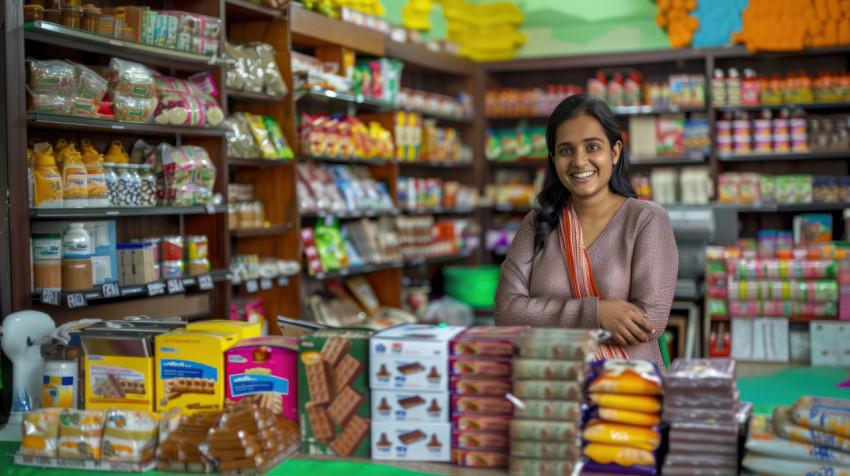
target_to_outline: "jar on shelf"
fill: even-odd
[[[96,33],[99,32],[100,24],[101,10],[95,7],[91,4],[88,4],[83,7],[81,15],[81,26],[83,30]]]
[[[264,227],[265,217],[265,212],[263,203],[259,200],[255,200],[252,205],[254,218],[253,223],[254,223],[252,228],[260,228]]]
[[[71,28],[80,29],[81,25],[81,19],[82,9],[78,6],[69,6],[60,8],[61,14],[61,25]]]
[[[156,206],[157,200],[156,194],[157,190],[157,183],[155,175],[153,171],[153,164],[144,164],[138,166],[138,174],[140,178],[139,201],[141,206],[148,207],[152,207]]]
[[[251,202],[240,202],[238,210],[238,229],[250,229],[255,228],[254,207]]]
[[[126,207],[135,206],[137,199],[134,195],[134,174],[128,164],[114,164],[114,169],[118,178],[114,196],[115,198],[114,205],[120,207]]]
[[[141,177],[139,172],[141,165],[139,164],[128,164],[130,171],[132,175],[132,206],[142,206],[140,194],[141,194]]]
[[[29,4],[24,6],[24,21],[29,22],[40,21],[44,19],[44,7],[40,5],[36,4]]]
[[[239,228],[239,205],[235,203],[227,203],[228,221],[228,230],[235,230]]]
[[[52,9],[59,10],[61,7],[61,0],[43,0],[39,2],[28,2],[31,3],[37,3],[42,5],[46,9]]]
[[[80,0],[60,0],[60,6],[63,7],[81,7],[81,3]]]
[[[44,8],[43,13],[43,21],[56,24],[61,24],[61,11],[57,8]]]
[[[115,169],[115,164],[104,161],[103,166],[107,189],[107,195],[111,206],[118,206],[117,193],[119,179]]]

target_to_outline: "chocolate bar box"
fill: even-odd
[[[362,329],[322,329],[300,336],[299,341],[298,376],[299,414],[302,443],[301,452],[307,454],[370,457],[370,396],[368,372],[369,366],[369,340],[374,331]]]

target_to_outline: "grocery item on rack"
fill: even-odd
[[[342,165],[334,166],[309,163],[297,164],[297,179],[299,207],[299,212],[350,212],[389,211],[395,208],[385,183],[376,181],[367,167],[350,167]]]
[[[108,69],[109,93],[112,100],[116,119],[137,122],[146,122],[151,118],[157,103],[155,96],[154,76],[145,65],[117,58],[112,58]]]
[[[240,229],[251,229],[262,228],[269,225],[265,218],[265,209],[262,201],[255,198],[253,185],[232,183],[228,185],[228,217],[229,229],[233,230]]]
[[[58,60],[42,60],[28,59],[27,64],[27,72],[28,112],[98,117],[100,102],[107,90],[106,81],[87,67],[69,62]]]
[[[386,129],[378,122],[373,121],[369,122],[368,127],[358,118],[339,115],[328,116],[323,114],[314,116],[304,113],[300,116],[299,133],[300,153],[307,156],[317,157],[346,158],[375,158],[389,160],[394,158],[396,145],[393,139],[393,133]]]
[[[225,124],[227,131],[226,135],[227,141],[227,156],[235,158],[244,158],[248,159],[255,158],[261,158],[261,151],[254,137],[251,129],[244,114],[234,113],[229,116]]]
[[[41,142],[34,145],[33,151],[32,168],[31,205],[36,208],[59,208],[63,207],[63,180],[53,154],[53,150],[50,144],[45,142]]]
[[[288,93],[288,89],[282,77],[274,56],[276,52],[271,45],[257,42],[235,45],[229,42],[225,42],[224,53],[228,66],[226,80],[227,87],[233,90],[242,90],[250,92],[264,93],[274,96],[284,96]]]
[[[718,175],[718,201],[722,203],[751,204],[774,204],[825,202],[843,202],[850,194],[850,176],[824,177],[814,177],[810,175],[774,175],[751,173],[726,172]]]
[[[454,181],[443,182],[442,178],[434,178],[424,179],[409,177],[399,177],[396,184],[397,196],[397,202],[402,208],[410,210],[439,207],[474,208],[477,200],[477,192],[474,188],[466,186]]]
[[[216,169],[205,149],[197,146],[187,146],[175,147],[162,142],[146,160],[146,164],[153,165],[153,170],[157,179],[157,196],[159,204],[174,206],[189,206],[199,204],[211,203],[213,199],[213,187],[216,175]]]
[[[529,159],[542,159],[548,156],[545,140],[545,126],[522,126],[517,128],[507,129],[493,129],[487,131],[486,139],[486,155],[489,160],[502,160],[507,161]]]
[[[52,458],[57,456],[58,452],[59,424],[59,417],[61,413],[61,409],[53,408],[44,408],[26,414],[23,419],[23,438],[19,454]]]
[[[262,116],[245,113],[234,113],[229,117],[225,126],[228,130],[226,135],[227,139],[228,155],[235,158],[291,159],[294,155],[276,120],[269,116]]]

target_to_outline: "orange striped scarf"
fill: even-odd
[[[570,277],[574,298],[597,297],[601,300],[603,299],[595,283],[587,251],[584,245],[583,232],[571,200],[563,210],[563,216],[561,222],[561,245]],[[615,344],[601,344],[595,360],[610,359],[628,359],[628,356],[622,346]]]

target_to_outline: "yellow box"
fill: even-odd
[[[238,332],[203,332],[178,329],[155,337],[155,356],[156,410],[161,412],[180,407],[184,415],[204,410],[222,409],[225,390],[224,352],[239,342]]]
[[[84,360],[85,380],[85,401],[86,409],[106,409],[115,408],[129,410],[154,411],[155,404],[154,387],[154,359],[150,357],[130,357],[106,355],[87,355]]]
[[[261,336],[262,327],[261,323],[251,323],[243,321],[225,320],[210,320],[194,322],[187,325],[187,330],[194,332],[236,332],[238,335],[238,341],[248,338],[257,337]]]

